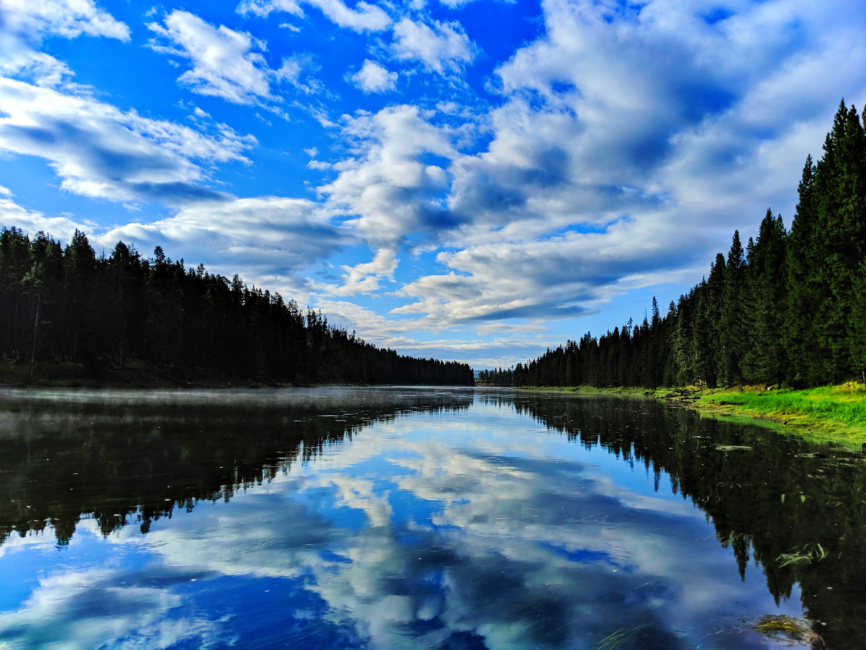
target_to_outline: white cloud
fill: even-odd
[[[346,296],[361,293],[371,293],[378,290],[380,279],[387,278],[393,280],[393,276],[398,264],[395,251],[390,249],[379,249],[371,262],[363,263],[351,267],[345,265],[341,267],[344,271],[343,284],[339,286],[330,286],[325,288],[327,293],[338,296]]]
[[[694,269],[681,269],[682,261],[670,257],[671,246],[675,249],[688,238],[670,224],[618,222],[600,233],[577,233],[526,242],[502,242],[472,246],[453,253],[439,253],[437,260],[452,270],[446,274],[425,276],[403,286],[399,293],[418,301],[392,310],[397,314],[425,314],[427,319],[440,322],[441,326],[457,322],[494,321],[511,318],[546,320],[591,314],[614,295],[632,289],[666,282],[688,280],[696,274]]]
[[[149,23],[147,27],[158,35],[150,43],[150,47],[157,51],[190,60],[192,67],[181,75],[178,81],[198,94],[216,96],[236,104],[261,105],[280,112],[273,104],[281,101],[272,91],[272,82],[289,82],[299,86],[299,79],[304,70],[299,58],[284,58],[280,69],[270,69],[261,51],[265,47],[248,33],[235,31],[221,25],[217,28],[189,12],[174,9],[164,20],[164,25]]]
[[[477,49],[474,43],[470,40],[460,24],[456,22],[445,22],[433,21],[431,25],[421,22],[416,22],[404,17],[394,28],[394,40],[392,47],[395,57],[400,60],[421,62],[426,69],[442,74],[459,71],[462,67],[474,59]]]
[[[96,7],[91,0],[64,1],[58,0],[7,0],[0,7],[0,74],[32,80],[37,84],[51,87],[66,83],[73,73],[65,63],[48,54],[34,49],[46,36],[73,38],[83,34],[108,37],[128,41],[130,36],[128,27]]]
[[[333,182],[318,188],[327,198],[332,209],[354,216],[347,224],[375,248],[388,248],[396,253],[406,233],[414,232],[437,232],[435,222],[441,210],[436,199],[449,185],[444,167],[421,160],[430,153],[447,161],[458,154],[451,145],[449,131],[430,124],[418,108],[411,106],[388,107],[374,115],[362,113],[346,120],[342,133],[345,138],[354,144],[353,157],[332,166],[339,174]]]
[[[83,34],[94,36],[103,36],[128,41],[131,35],[128,26],[116,20],[108,13],[98,8],[92,0],[4,0],[0,10],[0,29],[24,35],[33,39],[51,35],[73,38]]]
[[[363,1],[357,2],[354,8],[350,8],[339,0],[243,0],[238,7],[239,13],[244,14],[251,13],[261,16],[266,16],[275,11],[286,12],[302,18],[304,14],[301,5],[307,5],[316,7],[329,19],[339,26],[359,32],[368,31],[380,31],[388,27],[392,23],[388,13],[378,6],[369,4]]]
[[[189,250],[193,245],[199,250],[197,263],[204,263],[210,271],[232,275],[239,272],[246,280],[273,291],[278,290],[289,298],[301,299],[307,292],[309,284],[302,273],[316,262],[327,258],[344,245],[348,239],[330,224],[330,216],[312,201],[272,196],[249,198],[226,197],[221,200],[199,201],[183,206],[173,216],[151,223],[130,223],[111,230],[100,236],[98,241],[110,247],[119,240],[136,242],[144,251],[158,244],[168,252]]]
[[[319,171],[324,171],[330,169],[332,165],[328,162],[312,159],[307,163],[307,167]]]
[[[242,152],[256,143],[252,136],[241,136],[225,125],[216,125],[211,135],[170,122],[141,117],[134,111],[125,112],[85,95],[75,95],[7,79],[0,79],[0,150],[47,159],[62,181],[62,188],[80,195],[124,201],[160,199],[170,203],[217,195],[198,184],[208,177],[204,165],[232,161],[248,162]]]
[[[390,71],[377,63],[366,59],[360,70],[350,77],[351,81],[359,88],[366,93],[382,93],[396,88],[396,83],[399,73]]]
[[[350,331],[355,331],[366,341],[380,347],[398,350],[402,354],[425,358],[431,357],[443,360],[458,360],[469,364],[476,369],[495,367],[509,367],[518,359],[528,358],[547,348],[563,343],[560,339],[539,332],[537,324],[508,324],[500,322],[486,322],[461,324],[450,321],[444,327],[431,316],[417,318],[397,317],[387,317],[348,301],[323,298],[319,296],[314,305],[328,315],[329,322]],[[418,338],[421,332],[438,332],[442,338],[430,339]]]
[[[40,86],[53,87],[68,83],[67,79],[73,74],[66,64],[49,55],[42,52],[37,52],[24,43],[7,34],[0,34],[0,75],[31,80]]]
[[[817,154],[841,95],[860,105],[866,98],[866,45],[858,35],[866,21],[866,8],[859,8],[850,19],[839,23],[843,2],[831,10],[804,1],[732,6],[735,15],[714,24],[701,16],[716,5],[655,1],[633,11],[618,11],[611,3],[544,1],[545,36],[517,51],[498,71],[503,102],[488,115],[493,138],[484,152],[453,157],[448,166],[448,213],[439,241],[452,249],[436,258],[448,271],[420,277],[403,286],[400,293],[417,301],[393,311],[444,325],[515,318],[557,319],[592,313],[615,295],[636,288],[669,281],[696,283],[717,249],[726,249],[734,229],[754,229],[769,204],[789,217],[796,197],[796,185],[806,152]],[[818,89],[803,97],[802,87]]]
[[[85,230],[90,230],[93,224],[83,225],[66,216],[48,217],[41,212],[29,210],[17,204],[13,199],[13,193],[7,188],[0,185],[0,227],[17,227],[32,236],[41,230],[55,239],[63,241],[69,241],[73,235],[76,229]]]

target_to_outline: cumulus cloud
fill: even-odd
[[[85,196],[127,201],[158,199],[170,203],[174,203],[220,196],[200,184],[207,178],[207,165],[231,161],[249,162],[242,153],[256,142],[253,137],[240,135],[226,125],[216,125],[214,133],[208,134],[171,122],[144,118],[134,111],[125,112],[86,95],[76,95],[9,79],[0,79],[0,150],[22,155],[36,156],[47,160],[61,179],[63,189]]]
[[[678,244],[684,238],[673,227],[661,235],[654,226],[646,233],[631,222],[619,222],[598,233],[575,233],[525,242],[504,242],[474,245],[452,253],[440,253],[437,260],[453,270],[446,274],[424,276],[403,286],[398,293],[418,301],[391,310],[396,314],[423,314],[442,326],[455,322],[494,321],[515,318],[550,320],[586,315],[596,312],[612,295],[636,288],[676,281],[687,281],[696,275],[696,268],[682,268],[682,261],[669,258],[669,246]]]
[[[49,54],[34,49],[44,38],[50,36],[72,38],[82,35],[101,36],[128,41],[130,36],[128,27],[97,7],[91,0],[83,0],[76,2],[57,0],[36,0],[29,2],[18,0],[10,0],[0,5],[0,74],[33,80],[37,84],[47,86],[57,86],[68,81],[73,74],[67,65]]]
[[[451,144],[449,130],[432,125],[416,106],[397,106],[387,108],[375,114],[360,113],[354,117],[347,117],[342,130],[343,136],[352,143],[354,156],[333,165],[339,176],[333,181],[319,188],[319,192],[327,197],[329,209],[351,216],[344,226],[351,229],[376,250],[383,249],[390,252],[380,254],[379,260],[390,260],[366,269],[380,276],[383,268],[391,268],[392,261],[408,233],[436,233],[448,215],[441,205],[441,195],[448,187],[448,177],[442,165],[458,154]],[[359,276],[349,274],[351,286],[359,287]],[[440,158],[439,165],[423,159],[430,155]]]
[[[477,48],[467,35],[459,23],[434,21],[430,24],[415,21],[404,17],[393,28],[394,41],[392,47],[394,56],[399,60],[420,62],[426,69],[442,74],[459,71],[464,65],[470,63],[476,55]]]
[[[3,30],[25,35],[30,38],[37,39],[50,35],[73,38],[83,34],[113,38],[128,41],[131,35],[128,26],[114,19],[111,15],[97,7],[93,0],[4,0],[0,13]]]
[[[369,4],[362,0],[356,3],[354,8],[350,8],[340,0],[243,0],[238,7],[238,12],[242,14],[252,13],[261,16],[266,16],[273,12],[286,12],[302,18],[304,14],[301,5],[313,6],[319,9],[326,17],[339,26],[359,32],[370,31],[380,31],[388,27],[392,23],[388,13],[378,6]]]
[[[380,279],[387,278],[393,280],[393,274],[397,267],[398,261],[394,249],[379,249],[371,262],[363,263],[351,267],[346,265],[341,266],[344,272],[343,284],[339,286],[329,286],[322,289],[333,295],[342,296],[353,295],[359,293],[371,293],[379,290]]]
[[[199,250],[199,262],[206,264],[209,270],[230,275],[239,272],[247,280],[269,289],[282,291],[289,297],[300,299],[309,288],[309,282],[303,276],[303,272],[316,262],[325,259],[345,245],[347,238],[330,223],[329,215],[309,200],[278,197],[239,198],[226,196],[222,200],[198,201],[183,206],[171,217],[151,223],[131,223],[111,230],[100,236],[98,241],[111,246],[119,240],[135,242],[145,249],[161,244],[166,250],[187,250],[194,244]]]
[[[377,63],[369,60],[365,60],[363,66],[354,74],[350,78],[353,83],[359,88],[366,93],[382,93],[396,88],[396,83],[399,73],[390,71]]]
[[[612,4],[550,0],[543,3],[545,35],[520,49],[496,71],[502,102],[489,113],[490,142],[482,152],[453,156],[445,169],[450,180],[445,207],[450,221],[439,233],[440,242],[451,249],[436,258],[448,271],[418,278],[403,286],[399,294],[416,300],[393,311],[450,324],[533,318],[545,320],[591,314],[612,297],[634,288],[670,281],[695,283],[717,250],[726,248],[734,228],[753,229],[770,204],[790,217],[796,194],[796,183],[807,151],[817,154],[841,94],[859,103],[866,99],[866,47],[857,35],[866,21],[866,9],[858,7],[852,20],[839,23],[843,2],[834,11],[798,0],[782,3],[731,6],[730,15],[720,21],[706,18],[715,4],[656,1],[626,11]],[[802,87],[821,89],[803,98]]]
[[[164,20],[164,25],[153,22],[148,24],[148,28],[158,36],[150,42],[150,47],[157,51],[189,60],[192,67],[181,75],[178,81],[198,94],[216,96],[237,104],[256,104],[273,107],[272,102],[279,101],[272,91],[271,82],[287,81],[297,85],[303,69],[300,60],[296,58],[283,59],[280,69],[270,69],[261,51],[265,45],[257,41],[248,33],[235,31],[222,25],[217,28],[191,13],[174,9]]]

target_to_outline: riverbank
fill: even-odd
[[[346,381],[339,377],[331,377],[325,380],[314,381],[306,377],[298,377],[294,383],[276,381],[268,377],[221,377],[201,368],[151,367],[133,364],[121,368],[107,367],[95,369],[74,363],[39,364],[31,377],[28,365],[0,365],[0,388],[33,389],[202,389],[240,388],[347,387],[380,386],[389,384],[368,384]]]
[[[859,451],[866,442],[866,388],[862,383],[850,382],[839,385],[800,390],[788,389],[768,389],[764,387],[737,387],[710,389],[696,387],[647,389],[642,388],[546,387],[522,387],[517,390],[538,390],[548,392],[618,395],[668,400],[695,409],[710,417],[745,418],[758,421],[784,433],[798,435],[813,442],[838,444]]]

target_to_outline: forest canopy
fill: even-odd
[[[237,274],[231,279],[207,271],[203,265],[187,269],[183,260],[171,261],[157,245],[152,258],[144,258],[134,247],[119,241],[108,256],[97,256],[84,233],[77,230],[66,248],[49,235],[39,231],[33,239],[15,226],[0,231],[0,364],[34,365],[67,362],[82,364],[97,373],[108,368],[143,367],[172,376],[188,375],[191,370],[224,381],[259,381],[283,383],[324,383],[473,385],[473,370],[466,364],[400,356],[394,350],[377,348],[344,329],[332,326],[322,314],[311,309],[303,311],[294,300],[286,300],[278,293],[247,286]]]

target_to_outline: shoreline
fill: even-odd
[[[848,382],[840,385],[798,390],[785,388],[770,389],[754,386],[743,386],[709,389],[692,386],[681,388],[598,388],[586,386],[574,387],[515,387],[516,391],[531,391],[586,395],[606,395],[659,400],[689,408],[709,417],[746,421],[768,427],[787,435],[796,435],[810,442],[839,445],[858,452],[866,442],[866,386],[857,382]]]
[[[525,392],[557,393],[567,395],[604,395],[664,401],[697,411],[708,417],[738,420],[755,423],[788,435],[796,435],[808,441],[821,444],[835,444],[859,452],[866,442],[866,386],[858,382],[849,382],[844,384],[801,390],[755,386],[743,386],[709,389],[694,386],[650,389],[637,387],[598,388],[589,386],[570,387],[536,386],[508,387],[475,385],[480,389],[499,388]],[[139,367],[105,368],[93,371],[77,364],[66,363],[38,367],[32,381],[28,381],[29,369],[25,366],[0,366],[0,389],[159,389],[306,388],[332,386],[365,386],[332,381],[321,383],[280,383],[261,377],[221,379],[195,369],[187,369],[179,372],[169,368],[148,369]]]
[[[236,377],[222,378],[212,375],[201,369],[148,368],[133,366],[122,368],[103,368],[94,371],[73,363],[58,363],[39,367],[30,381],[28,366],[0,366],[0,391],[5,389],[28,390],[131,390],[260,389],[348,387],[377,387],[403,384],[380,384],[348,382],[335,378],[320,382],[311,382],[303,378],[294,382],[280,382],[267,377]],[[465,389],[472,386],[459,385]]]

